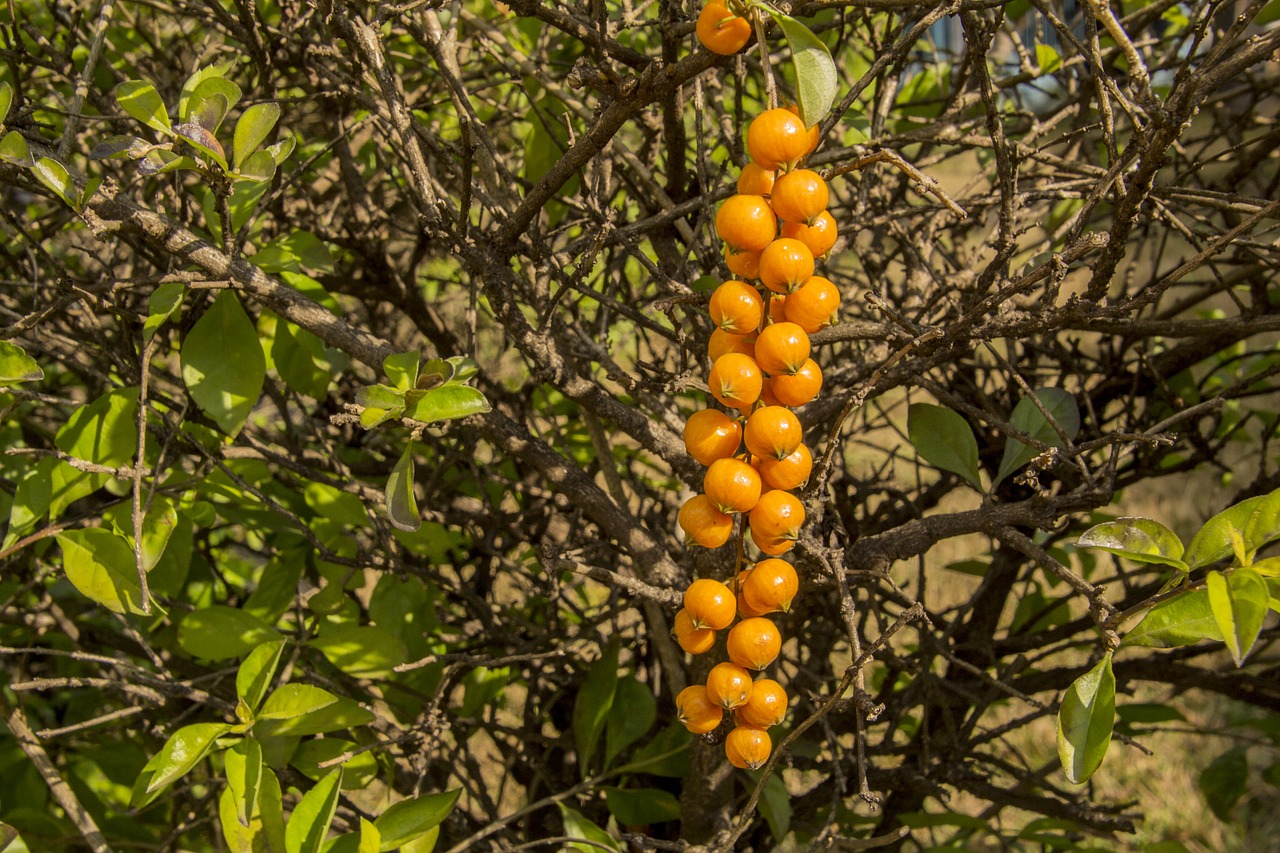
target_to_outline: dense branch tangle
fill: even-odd
[[[235,679],[176,640],[174,626],[213,602],[271,618],[291,640],[291,677],[370,704],[378,719],[366,732],[395,796],[463,788],[442,838],[501,847],[568,835],[558,801],[604,825],[610,814],[599,787],[661,788],[681,798],[683,822],[653,823],[656,840],[768,845],[770,828],[742,808],[757,786],[730,774],[713,745],[693,742],[688,777],[614,773],[670,719],[684,664],[667,635],[673,589],[732,570],[733,556],[687,548],[674,533],[675,511],[702,475],[678,442],[684,416],[705,404],[705,276],[726,277],[710,222],[744,158],[740,131],[765,97],[758,50],[725,60],[692,48],[693,7],[679,4],[401,3],[117,4],[106,27],[107,60],[81,74],[99,18],[29,0],[3,28],[2,51],[17,98],[7,120],[35,148],[57,154],[74,105],[84,105],[63,158],[72,173],[111,179],[80,217],[22,169],[3,165],[0,325],[55,378],[6,398],[6,444],[46,451],[76,406],[140,379],[142,321],[157,285],[182,280],[188,295],[149,358],[143,497],[171,498],[193,525],[186,584],[152,585],[163,610],[144,620],[107,614],[64,582],[57,532],[97,526],[132,494],[103,487],[33,525],[5,549],[0,666],[23,687],[15,737],[70,817],[61,826],[94,844],[124,809],[108,798],[79,803],[59,779],[90,741],[141,756],[120,721],[147,720],[149,756],[179,724],[232,720]],[[813,163],[829,173],[842,240],[824,272],[843,289],[842,321],[814,338],[827,392],[803,412],[811,444],[832,462],[806,492],[810,524],[798,550],[804,602],[781,621],[798,738],[773,769],[788,785],[798,844],[860,835],[965,844],[964,828],[896,836],[903,816],[973,801],[994,831],[1015,838],[1028,811],[1103,833],[1132,828],[1129,807],[1064,790],[1049,764],[1053,745],[1011,737],[1054,710],[1062,692],[1102,648],[1098,626],[1160,591],[1159,568],[1083,559],[1066,547],[1093,511],[1153,487],[1189,493],[1198,473],[1238,465],[1237,494],[1207,488],[1174,524],[1276,486],[1269,405],[1275,379],[1278,159],[1274,112],[1276,28],[1250,25],[1263,4],[1196,4],[1182,22],[1167,5],[1078,8],[1040,2],[1014,20],[1000,3],[864,1],[794,5],[840,57],[842,95]],[[218,234],[213,194],[193,172],[141,177],[130,160],[90,161],[84,155],[110,133],[145,133],[110,94],[126,78],[153,80],[171,110],[193,65],[226,60],[248,103],[280,100],[282,129],[300,143],[241,229]],[[279,363],[243,433],[223,443],[187,394],[177,348],[220,288],[234,288],[266,337],[286,320],[349,357],[314,396],[280,380]],[[473,356],[493,412],[427,432],[417,444],[417,496],[429,526],[417,539],[393,533],[377,500],[409,431],[333,420],[395,351]],[[976,434],[987,487],[1010,440],[1026,438],[1009,416],[1030,388],[1062,387],[1081,411],[1081,431],[983,495],[920,462],[905,436],[908,403],[935,402],[958,412]],[[580,768],[572,713],[588,668],[613,635],[624,638],[621,666],[657,699],[657,722],[611,763]],[[1267,645],[1243,671],[1222,673],[1206,653],[1130,652],[1116,661],[1119,690],[1158,701],[1194,688],[1274,711],[1277,697],[1257,685],[1275,651]],[[365,679],[304,644],[327,620],[388,629],[422,667]],[[188,785],[137,818],[151,842],[197,847],[215,830],[165,816],[212,813]],[[288,269],[254,257],[303,231],[328,252]],[[6,491],[15,498],[41,456],[5,455]],[[335,826],[355,829],[373,806],[355,793],[340,800]],[[301,270],[340,302],[335,314],[297,287]],[[769,42],[784,98],[793,96],[781,40]],[[281,779],[303,791],[313,782],[286,764]],[[267,601],[284,568],[298,577]],[[198,782],[224,784],[206,762]],[[106,678],[131,688],[91,693]]]

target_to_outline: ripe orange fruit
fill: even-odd
[[[707,548],[716,548],[725,544],[733,534],[734,519],[718,510],[712,502],[704,495],[696,495],[683,504],[678,515],[678,524],[692,542]]]
[[[816,124],[807,129],[808,139],[808,147],[806,152],[806,156],[816,150],[821,141],[821,137],[819,128]],[[784,107],[799,118],[799,107],[793,104],[789,104]]]
[[[734,710],[734,717],[738,724],[764,729],[781,723],[785,718],[789,699],[786,692],[776,680],[765,678],[755,680],[751,696],[747,703]]]
[[[722,404],[729,408],[745,409],[755,403],[760,397],[763,381],[760,367],[752,357],[738,352],[732,352],[721,356],[714,362],[708,376],[708,386],[713,396]]]
[[[725,740],[726,756],[732,765],[741,769],[756,770],[763,766],[767,761],[772,748],[771,740],[767,732],[759,728],[740,725],[731,730]]]
[[[786,296],[778,293],[770,293],[769,298],[767,311],[769,318],[772,322],[782,322],[786,321],[785,310],[785,304]]]
[[[809,133],[797,115],[783,108],[762,111],[748,126],[747,141],[748,152],[752,160],[765,170],[791,169],[805,157],[808,151]]]
[[[759,473],[748,463],[735,458],[717,460],[710,465],[704,477],[704,493],[719,510],[726,513],[749,512],[759,499],[762,485]]]
[[[707,651],[714,645],[716,634],[715,630],[695,627],[692,618],[686,609],[682,609],[676,614],[673,625],[673,633],[680,647],[686,652],[692,654],[701,654]]]
[[[725,262],[730,271],[736,276],[743,279],[753,279],[758,278],[760,253],[756,252],[734,252],[726,245],[725,252]]]
[[[716,216],[716,230],[719,237],[735,252],[760,252],[775,238],[777,227],[777,217],[767,200],[758,195],[736,194],[721,204]]]
[[[805,510],[802,502],[788,491],[773,489],[762,494],[749,516],[751,537],[761,551],[774,557],[789,550],[797,539],[805,518]]]
[[[812,469],[813,461],[808,447],[802,443],[787,458],[780,460],[768,458],[761,459],[756,467],[760,474],[764,485],[772,489],[788,491],[798,488],[808,479]]]
[[[756,611],[747,604],[741,593],[742,585],[752,570],[748,568],[738,573],[734,584],[731,584],[731,589],[735,592],[738,612],[739,616],[745,618],[764,615],[764,613]]]
[[[744,282],[736,280],[730,280],[719,285],[710,297],[709,310],[712,319],[717,327],[736,334],[747,334],[755,332],[763,319],[765,309],[763,300],[756,288]]]
[[[706,734],[719,726],[723,718],[723,709],[709,699],[704,685],[692,685],[681,691],[676,698],[677,718],[689,731],[695,734]]]
[[[815,266],[814,257],[806,244],[793,238],[779,238],[770,243],[760,254],[759,267],[759,278],[770,290],[776,293],[788,294],[795,291],[807,282],[813,274]]]
[[[696,628],[717,631],[728,627],[732,622],[736,613],[736,598],[726,585],[713,579],[703,578],[694,581],[686,590],[683,599],[684,608]]]
[[[691,415],[684,426],[683,435],[684,444],[690,455],[703,465],[709,465],[718,459],[730,457],[738,452],[742,437],[742,427],[738,422],[721,411],[713,409],[704,409]]]
[[[809,223],[799,222],[784,222],[781,228],[782,236],[801,240],[809,247],[815,258],[824,257],[830,252],[838,238],[838,226],[830,212],[824,210]]]
[[[794,374],[777,374],[769,379],[768,386],[774,397],[784,406],[797,407],[804,405],[816,397],[822,386],[823,376],[820,368],[812,358],[808,358]]]
[[[798,324],[788,322],[770,324],[757,337],[755,348],[755,360],[759,367],[770,375],[789,374],[797,372],[810,356],[810,344],[808,336]]]
[[[763,617],[752,617],[738,622],[729,632],[727,640],[727,651],[732,662],[747,669],[762,670],[775,660],[781,649],[781,635],[771,620]]]
[[[737,183],[737,193],[769,197],[776,175],[774,171],[765,169],[755,162],[750,162],[741,170]]]
[[[790,293],[784,311],[787,320],[800,326],[806,333],[813,334],[831,322],[840,304],[840,294],[834,283],[822,276],[812,275],[802,286]],[[772,246],[782,241],[775,241]]]
[[[798,590],[798,577],[793,566],[782,559],[770,558],[758,562],[753,568],[747,582],[742,583],[742,594],[753,609],[764,612],[787,611]]]
[[[796,169],[776,179],[769,202],[777,216],[787,222],[811,223],[826,209],[829,199],[829,192],[826,184],[818,173],[808,169]]]
[[[759,401],[767,406],[776,406],[783,405],[773,392],[771,386],[771,382],[769,377],[764,377]]]
[[[712,331],[708,345],[708,356],[713,362],[721,356],[730,352],[741,353],[750,357],[754,357],[754,338],[748,340],[748,336],[735,334],[718,328]]]
[[[744,18],[733,14],[722,0],[708,0],[698,18],[695,30],[699,42],[711,52],[725,56],[735,54],[744,47],[751,37],[753,30],[751,22]]]
[[[753,685],[750,673],[740,665],[729,662],[723,662],[713,667],[707,677],[706,688],[707,696],[711,702],[727,710],[743,705],[749,700]]]
[[[799,418],[787,408],[780,406],[764,406],[754,411],[748,418],[743,433],[748,450],[756,457],[783,459],[790,455],[800,444],[803,437],[801,424]]]

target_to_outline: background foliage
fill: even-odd
[[[1275,488],[1278,153],[1276,2],[1121,3],[822,1],[792,7],[836,56],[841,88],[813,164],[848,170],[831,182],[842,238],[824,269],[843,291],[842,322],[813,337],[827,390],[801,417],[824,461],[804,493],[810,523],[796,551],[802,594],[781,623],[794,738],[765,775],[744,775],[673,722],[673,696],[711,664],[684,658],[667,634],[682,589],[694,575],[728,576],[736,555],[686,548],[675,532],[675,511],[702,478],[679,439],[684,416],[705,406],[706,291],[726,274],[710,221],[745,160],[741,130],[765,102],[761,51],[723,60],[695,46],[691,3],[404,2],[8,2],[2,23],[0,372],[4,381],[0,660],[3,667],[0,818],[31,849],[321,850],[431,850],[553,846],[766,848],[877,840],[909,849],[1121,849],[1159,798],[1113,782],[1142,751],[1204,737],[1203,774],[1180,808],[1270,838],[1277,772],[1276,579],[1264,549],[1276,533],[1270,497],[1193,538],[1201,520]],[[1170,515],[1097,529],[1139,498]],[[795,90],[784,41],[769,38],[784,98]]]

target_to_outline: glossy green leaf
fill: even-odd
[[[779,25],[789,46],[796,80],[799,114],[806,127],[811,127],[819,123],[829,112],[838,92],[839,82],[835,64],[826,45],[798,20],[770,9],[770,14]]]
[[[285,833],[285,844],[287,853],[319,853],[335,813],[339,796],[342,767],[337,767],[305,794],[294,809],[287,823]]]
[[[625,789],[610,787],[604,787],[607,808],[621,826],[639,826],[676,820],[680,820],[680,805],[678,800],[668,792],[653,788]]]
[[[285,720],[297,718],[334,704],[338,701],[338,697],[321,688],[306,684],[293,683],[283,685],[269,696],[258,713],[258,720]]]
[[[248,828],[255,809],[258,791],[264,767],[261,747],[253,738],[247,738],[225,750],[224,756],[224,771],[228,784],[234,795],[238,822]]]
[[[380,815],[374,822],[382,837],[381,851],[393,851],[421,836],[440,824],[451,812],[461,792],[461,788],[437,794],[424,795],[396,803]]]
[[[228,435],[235,436],[243,426],[262,393],[266,369],[265,357],[255,329],[233,291],[225,289],[215,300],[188,334],[182,344],[181,361],[183,379],[193,399]]]
[[[120,84],[116,87],[115,94],[117,101],[123,110],[135,119],[157,131],[168,132],[172,130],[172,124],[162,99],[154,87],[148,82],[132,80]]]
[[[1060,760],[1068,780],[1075,784],[1081,784],[1091,777],[1101,764],[1109,748],[1115,717],[1115,681],[1111,665],[1111,654],[1109,651],[1098,664],[1077,679],[1066,692],[1058,714],[1058,749]]]
[[[320,627],[319,635],[307,643],[321,652],[329,662],[348,675],[358,678],[382,679],[390,677],[395,666],[405,662],[407,653],[404,643],[387,629],[371,625],[363,626],[344,624],[325,624]]]
[[[1232,555],[1237,536],[1245,549],[1252,551],[1280,537],[1280,489],[1269,494],[1244,500],[1220,512],[1207,521],[1192,539],[1184,559],[1192,569],[1206,566]]]
[[[1198,785],[1213,813],[1222,821],[1228,822],[1235,806],[1248,790],[1249,782],[1249,768],[1247,754],[1244,747],[1234,747],[1216,758],[1199,776]]]
[[[385,495],[388,518],[395,527],[404,531],[411,532],[419,529],[422,521],[414,493],[415,473],[412,442],[406,448],[388,478]]]
[[[170,319],[180,308],[186,293],[186,285],[181,282],[166,282],[158,286],[149,298],[148,315],[143,328],[143,335],[144,341],[149,341],[164,323]]]
[[[229,110],[237,104],[241,97],[241,89],[235,82],[220,75],[209,75],[200,80],[188,93],[184,91],[185,98],[180,101],[180,121],[187,123],[198,123],[211,133],[216,133]]]
[[[256,647],[279,637],[278,632],[258,618],[240,609],[222,605],[214,605],[187,613],[178,627],[178,642],[183,650],[194,657],[217,661],[246,655]]]
[[[235,127],[233,142],[233,167],[238,171],[248,155],[256,151],[271,132],[278,120],[281,112],[279,105],[273,102],[254,104],[244,110]]]
[[[9,514],[9,524],[2,547],[7,548],[14,544],[42,518],[48,513],[53,497],[53,472],[58,466],[66,464],[52,458],[44,458],[31,467],[17,484]]]
[[[397,391],[407,391],[415,388],[421,356],[416,350],[387,356],[383,361],[383,370]]]
[[[232,726],[224,723],[200,723],[182,727],[171,735],[160,752],[147,762],[135,783],[130,807],[138,808],[151,801],[153,794],[185,775],[201,761],[213,747],[217,739],[228,732]]]
[[[160,561],[175,530],[180,522],[178,510],[172,499],[162,494],[156,494],[152,498],[150,507],[142,518],[141,531],[141,564],[148,574]],[[126,540],[131,548],[136,548],[131,503],[120,503],[103,513],[104,522],[109,523],[114,532]]]
[[[967,422],[957,413],[944,407],[925,403],[914,403],[909,406],[908,419],[908,434],[910,442],[924,460],[935,467],[957,474],[976,489],[981,490],[978,461],[978,448],[976,440]]]
[[[9,341],[0,341],[0,387],[25,382],[39,381],[45,377],[43,371],[34,359],[27,355],[21,347]]]
[[[1186,571],[1187,567],[1182,558],[1184,551],[1182,543],[1173,531],[1156,521],[1144,518],[1122,518],[1095,525],[1078,538],[1076,545],[1080,547],[1096,548],[1140,562],[1167,565]]]
[[[759,804],[759,808],[770,828],[770,832],[776,842],[781,844],[789,832],[793,812],[790,796],[779,772],[773,772],[766,781]],[[752,775],[758,777],[758,773]]]
[[[342,790],[352,790],[364,788],[376,778],[379,768],[376,753],[372,751],[360,751],[360,745],[345,739],[327,737],[322,739],[312,739],[304,741],[289,759],[289,763],[310,779],[317,781],[332,768],[319,766],[350,752],[355,754],[341,763],[344,769]]]
[[[567,838],[582,839],[595,843],[589,844],[567,842],[564,848],[585,853],[598,853],[602,849],[612,850],[621,852],[622,848],[617,841],[603,829],[576,810],[561,803],[557,803],[563,820],[564,834]]]
[[[588,671],[575,701],[572,723],[580,773],[583,778],[588,778],[592,759],[599,739],[613,704],[618,678],[618,664],[619,642],[616,636],[604,649],[601,659],[594,663]]]
[[[606,728],[605,765],[609,766],[620,753],[647,733],[654,724],[657,714],[657,705],[652,688],[640,682],[632,675],[627,675],[618,681],[613,702],[607,720]]]
[[[1031,397],[1023,397],[1015,407],[1010,419],[1010,425],[1050,447],[1060,447],[1064,446],[1059,434],[1036,406]],[[1080,424],[1078,407],[1073,396],[1060,388],[1039,388],[1032,392],[1068,438],[1073,439],[1079,433]],[[1016,439],[1009,439],[995,481],[997,483],[1039,455],[1040,451]]]
[[[247,181],[262,183],[271,181],[275,174],[277,165],[275,161],[267,151],[258,151],[250,155],[246,159],[236,171],[237,176]]]
[[[1209,604],[1220,631],[1237,667],[1241,666],[1256,642],[1268,611],[1269,588],[1262,576],[1250,569],[1237,568],[1228,575],[1213,570],[1205,577]]]
[[[130,544],[123,538],[105,527],[66,531],[57,535],[57,542],[62,548],[64,570],[68,579],[83,595],[116,613],[143,613],[143,602],[137,574],[136,558]]]
[[[318,734],[354,728],[368,724],[375,716],[351,699],[341,698],[322,707],[285,719],[262,719],[261,713],[254,729],[264,737],[301,736]]]
[[[286,641],[282,638],[261,643],[247,655],[237,671],[236,680],[237,697],[252,711],[257,712],[274,678]]]
[[[29,147],[24,138],[18,131],[9,131],[0,140],[0,159],[17,166],[30,167],[33,163]]]
[[[1045,44],[1037,43],[1035,46],[1035,52],[1039,73],[1043,75],[1051,74],[1057,70],[1062,66],[1062,60],[1060,55],[1056,49],[1051,46]]]
[[[284,320],[278,320],[271,350],[272,360],[277,372],[289,387],[299,393],[320,400],[324,400],[335,373],[345,368],[348,362],[344,354],[326,347],[322,340],[312,333]]]
[[[178,125],[175,129],[175,134],[198,152],[218,166],[224,174],[229,168],[225,158],[225,152],[222,146],[215,136],[201,125],[195,122]]]
[[[1134,646],[1161,648],[1169,648],[1187,645],[1207,640],[1222,640],[1223,636],[1212,611],[1206,590],[1200,589],[1190,591],[1156,605],[1150,609],[1140,623],[1125,634],[1121,647]]]
[[[435,388],[425,392],[406,412],[405,417],[424,423],[429,423],[462,418],[490,411],[492,407],[481,391],[470,386],[451,384]]]
[[[137,452],[137,423],[139,388],[125,388],[111,391],[94,401],[77,408],[55,435],[55,445],[70,456],[105,466],[114,467],[132,464]]]
[[[46,157],[42,157],[37,159],[32,168],[32,172],[39,181],[53,192],[65,203],[70,207],[78,209],[80,194],[67,170],[61,163]]]
[[[360,830],[345,834],[325,845],[323,853],[379,853],[381,846],[381,836],[374,824],[365,818],[360,817]]]
[[[0,82],[0,126],[4,123],[7,117],[11,107],[13,98],[13,87],[7,82]]]

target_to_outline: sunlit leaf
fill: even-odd
[[[925,461],[939,468],[959,475],[977,490],[981,491],[981,482],[979,476],[977,442],[968,424],[958,413],[943,407],[925,403],[912,403],[908,412],[908,434],[910,442]]]
[[[238,434],[261,395],[266,375],[266,360],[256,331],[233,291],[225,289],[216,299],[184,339],[181,352],[182,376],[192,397],[228,436]]]
[[[789,46],[795,75],[799,114],[806,127],[812,127],[821,121],[829,112],[838,92],[839,81],[834,60],[825,44],[813,34],[809,28],[792,17],[769,10],[772,17],[778,23]]]
[[[153,85],[144,81],[130,80],[116,86],[115,94],[117,101],[123,110],[132,117],[155,130],[168,133],[172,128],[171,121],[162,99]]]
[[[1080,547],[1096,548],[1141,562],[1167,565],[1186,570],[1186,565],[1182,560],[1184,549],[1182,543],[1173,531],[1156,521],[1144,518],[1122,518],[1096,525],[1079,537],[1076,544]]]
[[[414,464],[411,443],[405,449],[388,478],[385,495],[388,518],[395,527],[401,530],[412,532],[420,528],[422,521],[414,493]]]
[[[1241,666],[1257,640],[1268,611],[1269,589],[1265,580],[1256,572],[1250,569],[1237,568],[1227,575],[1213,570],[1205,577],[1210,608],[1237,667]]]
[[[1101,764],[1109,748],[1115,717],[1115,681],[1111,665],[1111,654],[1109,651],[1098,664],[1077,679],[1065,693],[1058,715],[1058,749],[1060,760],[1068,780],[1075,784],[1081,784],[1091,777]]]
[[[44,376],[43,371],[35,360],[28,356],[22,348],[9,341],[0,341],[0,385],[8,385],[41,380]]]

